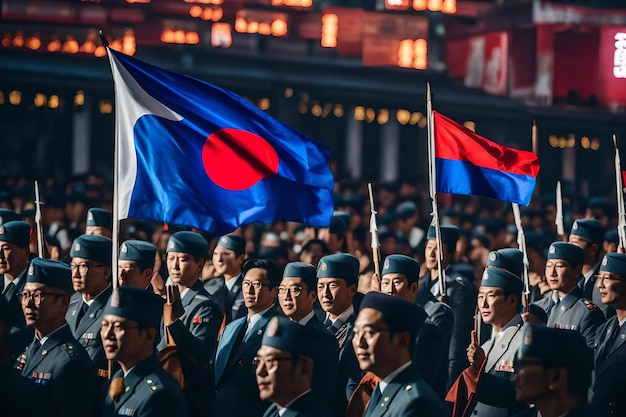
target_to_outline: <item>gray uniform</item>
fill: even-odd
[[[499,336],[492,334],[491,338],[481,346],[487,356],[487,362],[485,366],[485,373],[480,376],[476,396],[477,402],[472,414],[476,416],[499,417],[505,417],[525,408],[515,400],[515,390],[512,381],[514,376],[513,367],[513,362],[522,342],[522,330],[523,321],[520,315],[517,315],[505,325]]]
[[[535,303],[544,309],[548,315],[547,327],[577,330],[585,337],[588,346],[593,348],[595,343],[595,337],[597,328],[605,322],[605,317],[601,310],[594,304],[586,299],[582,298],[582,292],[578,287],[574,287],[557,305],[551,297],[547,297]]]

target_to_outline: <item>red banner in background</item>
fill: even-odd
[[[601,104],[609,108],[616,107],[626,107],[626,27],[603,27],[600,31],[599,43],[598,76],[598,97]]]

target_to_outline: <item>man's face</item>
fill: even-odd
[[[383,274],[381,282],[381,292],[396,296],[403,299],[411,302],[415,302],[418,286],[417,282],[409,284],[405,274],[397,273],[391,273],[389,274]]]
[[[346,281],[341,278],[319,278],[317,285],[317,295],[321,306],[324,311],[332,315],[337,316],[347,309],[352,303],[353,297],[356,291],[355,285],[348,286]]]
[[[316,292],[310,290],[301,277],[284,277],[281,282],[278,288],[278,299],[282,310],[285,315],[296,321],[300,320],[312,311],[314,303],[316,299]]]
[[[189,254],[181,252],[168,252],[166,262],[169,276],[174,284],[179,284],[186,287],[191,287],[199,278],[204,265],[204,259],[195,257]]]
[[[602,271],[597,275],[596,285],[600,290],[600,294],[602,303],[607,304],[619,309],[626,309],[626,282],[625,277],[611,272]]]
[[[426,265],[429,270],[437,270],[438,268],[437,253],[438,255],[436,240],[432,239],[433,240],[428,240],[425,249],[425,255]],[[442,243],[443,258],[442,263],[444,269],[447,265],[449,257],[447,253],[447,245]]]
[[[276,287],[270,289],[270,282],[267,276],[267,272],[263,269],[259,268],[252,268],[246,272],[242,282],[242,290],[244,298],[244,303],[250,313],[257,313],[266,309],[272,305],[276,296]]]
[[[147,268],[142,271],[135,261],[127,260],[118,260],[118,282],[120,286],[125,285],[141,289],[145,289],[149,285],[152,275],[152,268]]]
[[[576,284],[581,272],[581,267],[571,265],[568,261],[557,259],[548,259],[546,263],[545,276],[551,290],[557,290],[563,293],[568,293]]]
[[[293,388],[296,384],[296,374],[295,369],[298,365],[294,365],[291,354],[287,352],[268,346],[261,346],[257,353],[256,379],[259,390],[259,395],[261,399],[265,401],[269,400],[284,405],[286,404],[298,394],[293,392]]]
[[[110,267],[84,258],[73,257],[70,266],[72,273],[72,282],[74,291],[93,295],[97,295],[108,286],[110,271]]]
[[[112,231],[109,229],[105,227],[99,226],[86,226],[85,234],[88,235],[98,235],[110,238],[112,237]]]
[[[109,360],[118,361],[124,363],[136,363],[140,358],[142,353],[145,349],[145,341],[150,337],[148,329],[140,329],[137,322],[116,315],[106,314],[102,319],[100,333],[106,358]]]
[[[550,394],[549,386],[550,384],[547,372],[544,368],[541,361],[536,359],[524,356],[515,362],[514,366],[515,372],[514,381],[516,399],[520,402],[533,403],[542,398]]]
[[[312,244],[307,251],[300,254],[300,261],[310,264],[317,268],[317,266],[321,258],[327,254],[323,252],[322,246],[318,244]]]
[[[477,301],[480,313],[482,318],[485,323],[490,324],[494,323],[499,324],[507,324],[502,321],[508,319],[511,313],[511,307],[510,298],[505,300],[504,289],[497,287],[481,287],[478,292]]]
[[[397,342],[399,333],[390,338],[389,329],[383,319],[380,311],[370,308],[365,308],[360,311],[355,321],[354,326],[352,343],[354,351],[358,360],[360,369],[364,371],[370,371],[382,378],[386,377],[393,369],[396,362],[393,358],[397,353],[399,347]]]
[[[38,330],[54,330],[54,323],[58,322],[60,317],[64,317],[69,303],[69,296],[56,289],[40,283],[27,282],[24,286],[21,299],[22,305],[22,309],[25,319],[27,325]],[[31,297],[24,297],[25,293]],[[38,305],[36,301],[39,301]]]
[[[576,235],[570,235],[569,238],[568,243],[572,244],[579,247],[585,251],[585,257],[588,258],[593,255],[594,249],[597,249],[597,246],[594,246],[593,243],[586,239]]]
[[[25,268],[28,262],[29,250],[26,248],[20,248],[14,244],[5,242],[0,242],[0,274],[4,274],[7,273],[14,276],[19,275]]]
[[[217,273],[221,275],[229,275],[233,276],[238,275],[241,271],[244,255],[242,254],[238,256],[234,251],[218,245],[213,252],[212,259],[213,264]]]

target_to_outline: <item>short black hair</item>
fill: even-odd
[[[249,258],[243,263],[242,270],[242,275],[244,278],[248,271],[252,269],[257,268],[265,270],[268,279],[270,283],[270,289],[276,287],[281,283],[282,277],[279,268],[272,262],[268,260],[264,259],[253,258]]]

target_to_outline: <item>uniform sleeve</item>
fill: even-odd
[[[440,305],[432,311],[432,313],[430,316],[430,320],[433,324],[437,326],[441,332],[443,339],[448,343],[451,338],[454,324],[454,315],[452,311],[448,306],[444,305]]]
[[[413,361],[416,365],[421,375],[434,390],[438,391],[436,384],[439,377],[439,372],[444,357],[445,344],[440,330],[433,323],[425,323],[419,333],[414,350]]]
[[[180,350],[193,358],[199,363],[203,365],[209,365],[213,360],[217,343],[217,335],[222,319],[222,315],[217,305],[207,300],[206,302],[202,302],[197,308],[189,312],[190,316],[186,318],[187,326],[181,320],[177,320],[167,326],[173,339]]]
[[[585,339],[589,347],[594,348],[596,336],[596,332],[599,327],[605,322],[605,318],[604,314],[601,309],[595,307],[588,310],[584,316],[581,322],[580,328],[580,332]]]
[[[0,415],[5,416],[25,417],[38,416],[39,414],[37,407],[33,407],[34,404],[51,404],[52,395],[49,387],[36,384],[32,381],[25,378],[17,371],[7,366],[3,366],[0,370],[0,379],[3,383],[3,387],[0,391]]]
[[[64,366],[54,382],[54,401],[57,406],[58,415],[66,417],[83,417],[99,406],[95,404],[96,388],[95,373],[89,362],[77,360],[71,360]]]

